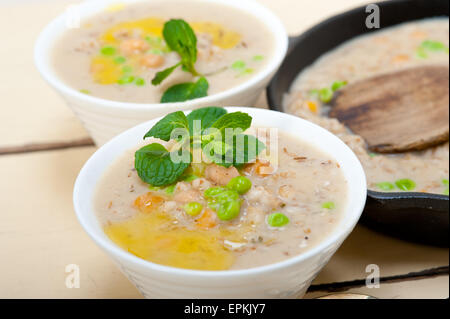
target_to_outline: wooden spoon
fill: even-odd
[[[440,65],[432,65],[412,68],[369,78],[344,87],[339,91],[331,102],[332,108],[329,115],[338,119],[346,125],[355,133],[363,137],[367,143],[370,150],[383,153],[393,153],[420,150],[445,142],[449,140],[449,67]]]

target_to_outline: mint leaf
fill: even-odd
[[[266,147],[264,143],[259,140],[259,139],[252,135],[239,134],[235,136],[233,144],[234,148],[233,166],[239,167],[246,163],[250,162],[256,159],[256,158]]]
[[[219,130],[222,135],[224,134],[226,128],[234,129],[239,128],[243,131],[247,130],[251,125],[252,119],[253,118],[246,113],[240,112],[229,113],[224,115],[214,122],[211,127]]]
[[[163,35],[166,43],[170,49],[176,52],[180,55],[182,64],[188,71],[194,75],[198,75],[197,71],[195,70],[194,65],[197,59],[197,40],[196,36],[194,32],[187,22],[181,19],[172,19],[165,23],[163,31]]]
[[[171,87],[165,91],[161,99],[161,103],[181,102],[207,96],[207,91],[209,87],[208,81],[204,77],[200,77],[198,81],[194,83],[189,83],[191,82],[185,83],[177,84]]]
[[[154,85],[158,85],[174,71],[177,67],[181,65],[181,62],[180,62],[175,65],[164,70],[156,73],[155,77],[152,80],[152,84]]]
[[[193,129],[193,123],[196,119],[201,121],[201,128],[200,126],[201,133],[205,129],[210,127],[214,122],[222,116],[228,112],[225,109],[220,107],[205,107],[198,109],[194,110],[187,115],[190,131],[191,136],[194,134]]]
[[[177,163],[172,162],[170,153],[161,144],[153,143],[139,149],[135,154],[135,167],[139,177],[145,182],[154,186],[160,186],[169,185],[173,183],[182,175],[189,165],[190,163],[181,162]]]
[[[241,168],[244,164],[252,161],[266,148],[265,144],[255,137],[255,136],[243,134],[238,134],[233,136],[232,145],[230,143],[213,141],[208,144],[214,143],[220,147],[216,147],[217,152],[210,152],[205,154],[215,163],[225,167],[235,166],[237,168]]]
[[[145,134],[144,139],[148,137],[153,137],[158,138],[165,141],[170,141],[172,131],[177,128],[181,128],[186,129],[186,132],[189,132],[188,121],[184,113],[180,111],[178,111],[169,114],[156,123],[149,131]]]

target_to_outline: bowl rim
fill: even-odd
[[[258,85],[277,70],[286,55],[288,47],[288,38],[286,29],[278,17],[266,7],[254,0],[241,1],[237,0],[169,0],[176,1],[196,2],[203,4],[217,4],[230,7],[252,16],[265,25],[267,29],[273,36],[274,48],[273,54],[260,71],[253,75],[249,80],[218,93],[197,99],[174,103],[141,103],[116,101],[85,94],[72,87],[59,77],[51,64],[51,52],[60,37],[67,30],[55,31],[63,28],[67,13],[63,12],[46,25],[37,38],[34,48],[34,63],[42,77],[55,89],[67,95],[97,107],[106,108],[134,110],[150,110],[154,107],[163,106],[169,109],[180,107],[188,108],[200,103],[207,105],[245,92]],[[78,4],[80,11],[87,10],[87,18],[99,14],[114,3],[109,0],[90,0]],[[122,0],[117,3],[131,5],[145,1],[160,2],[164,0]]]
[[[80,196],[83,186],[87,180],[91,183],[96,185],[105,172],[106,168],[95,179],[89,178],[90,167],[107,152],[114,148],[116,143],[120,143],[122,139],[135,135],[143,129],[156,123],[161,117],[145,122],[133,127],[118,135],[99,148],[88,160],[80,171],[74,185],[73,200],[74,209],[79,222],[87,234],[92,238],[94,242],[116,260],[119,258],[133,265],[143,267],[150,270],[173,275],[214,278],[222,278],[251,276],[283,269],[302,262],[320,254],[334,244],[340,244],[351,232],[360,218],[365,205],[367,194],[365,173],[359,160],[350,148],[335,135],[315,124],[292,115],[265,109],[233,106],[231,107],[223,107],[229,111],[239,111],[248,113],[253,116],[265,116],[269,118],[276,116],[296,122],[301,126],[318,131],[328,139],[333,139],[333,145],[338,145],[341,151],[345,152],[351,171],[355,174],[353,192],[351,182],[346,178],[349,191],[347,206],[344,213],[343,218],[338,226],[347,226],[345,227],[336,227],[331,234],[315,246],[303,253],[281,261],[257,267],[233,270],[196,270],[172,267],[154,263],[140,258],[127,252],[106,238],[104,234],[100,235],[93,225],[87,220],[88,213],[95,214],[92,199],[89,205],[89,213],[84,212],[79,203],[86,199]],[[316,147],[327,154],[332,154],[311,140],[304,139],[304,141]],[[95,191],[95,185],[92,190],[85,195],[91,197]],[[117,159],[120,154],[115,156],[112,162]],[[136,143],[141,139],[137,136]],[[354,200],[354,206],[350,205]],[[134,146],[129,144],[129,148]]]

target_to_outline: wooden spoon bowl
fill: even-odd
[[[331,102],[332,108],[328,116],[336,118],[347,126],[355,133],[363,137],[371,151],[383,153],[392,153],[422,150],[449,140],[449,66],[435,65],[417,67],[377,76],[356,82],[341,89]]]

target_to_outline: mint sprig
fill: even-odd
[[[190,73],[194,76],[201,76],[194,67],[197,60],[197,39],[194,32],[187,22],[181,19],[172,19],[165,23],[163,30],[163,37],[169,49],[178,53],[180,57],[181,61],[176,64],[157,73],[152,80],[152,85],[159,85],[168,77],[172,74],[174,70],[181,66],[183,70]],[[172,86],[165,91],[161,99],[160,103],[181,102],[202,97],[207,96],[209,84],[206,78],[202,76],[195,82],[180,83]]]
[[[181,19],[172,19],[164,24],[163,35],[165,41],[169,49],[178,53],[181,59],[181,61],[175,65],[162,71],[158,72],[152,81],[152,85],[158,85],[174,71],[177,67],[182,66],[187,71],[195,76],[199,75],[194,66],[197,59],[197,39],[194,32],[187,22]]]
[[[189,146],[189,152],[193,151],[195,141],[201,140],[202,152],[215,163],[226,167],[233,166],[239,168],[244,164],[255,159],[258,154],[264,149],[266,145],[253,136],[241,133],[251,126],[252,118],[248,114],[241,112],[228,113],[225,109],[218,107],[207,107],[192,111],[187,117],[180,111],[169,114],[159,121],[145,134],[144,138],[153,137],[168,141],[173,138],[172,132],[175,128],[184,130],[189,139],[183,142],[178,150],[169,153],[162,144],[154,143],[143,147],[135,153],[135,167],[140,178],[145,182],[155,186],[164,186],[172,184],[180,178],[192,161],[192,154],[183,162],[173,161],[174,155],[180,156],[185,147]],[[194,130],[194,124],[196,120],[200,121],[199,127]],[[228,129],[239,129],[230,136]],[[210,128],[213,133],[209,134]]]

